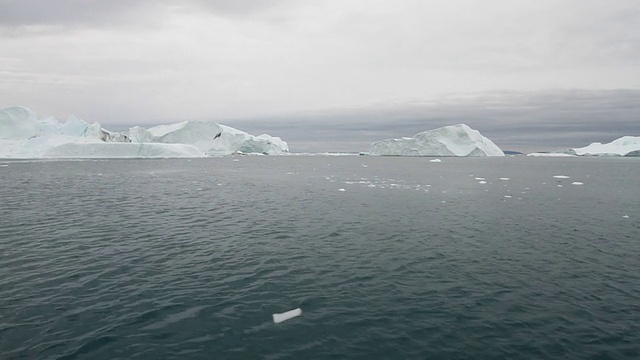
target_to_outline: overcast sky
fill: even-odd
[[[31,108],[41,116],[52,115],[63,119],[73,113],[91,122],[98,121],[107,129],[175,122],[190,119],[211,119],[251,132],[266,132],[286,139],[294,151],[365,151],[370,141],[389,137],[408,136],[434,127],[463,122],[481,131],[504,149],[539,150],[585,145],[592,141],[608,141],[623,135],[640,135],[640,1],[636,0],[348,0],[174,0],[0,0],[0,107],[18,104]]]

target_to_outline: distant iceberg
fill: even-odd
[[[199,157],[240,153],[280,154],[289,152],[287,143],[279,138],[266,135],[254,136],[233,128],[213,122],[199,121],[187,121],[177,124],[157,126],[147,130],[137,125],[124,132],[113,132],[105,129],[98,123],[91,124],[72,115],[65,123],[53,118],[38,119],[35,113],[28,108],[17,106],[0,109],[0,158],[154,158]]]
[[[609,143],[603,144],[599,142],[594,142],[587,146],[580,148],[572,148],[564,150],[556,151],[549,153],[531,153],[527,156],[612,156],[616,157],[620,156],[633,157],[640,157],[640,136],[624,136]]]
[[[407,137],[399,139],[390,139],[374,142],[371,146],[370,155],[393,156],[505,156],[504,152],[490,140],[482,135],[477,131],[464,124],[460,124],[443,127],[419,133],[411,138]]]
[[[635,137],[633,136],[624,136],[609,143],[603,144],[599,142],[595,142],[585,147],[579,148],[569,149],[568,153],[583,156],[640,156],[640,136]]]

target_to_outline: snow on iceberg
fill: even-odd
[[[194,146],[203,152],[208,155],[225,155],[238,152],[245,153],[258,153],[272,155],[285,153],[289,152],[288,145],[278,137],[272,137],[265,134],[258,136],[254,136],[242,131],[210,121],[185,121],[180,123],[168,125],[161,125],[148,129],[149,133],[153,136],[153,142],[175,144],[173,143],[189,144]]]
[[[138,126],[133,127],[123,132],[114,132],[103,129],[99,123],[90,124],[74,116],[62,123],[53,117],[38,119],[35,113],[26,107],[13,106],[0,110],[0,158],[159,158],[182,157],[201,157],[209,155],[224,155],[237,152],[269,154],[277,154],[288,152],[287,144],[279,138],[267,135],[253,136],[236,129],[211,122],[187,122],[157,127],[147,130]],[[216,133],[208,138],[214,128]],[[184,126],[191,123],[196,125]]]
[[[595,142],[585,147],[569,149],[567,152],[571,154],[586,156],[640,156],[640,136],[624,136],[609,143],[603,144],[599,142]]]
[[[410,138],[406,137],[401,139],[390,139],[374,142],[371,147],[370,155],[416,156],[504,156],[503,151],[490,140],[482,135],[477,131],[464,124],[448,126],[419,133]]]

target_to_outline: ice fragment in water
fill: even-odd
[[[507,181],[511,179],[507,177],[503,177],[501,178],[500,179],[500,180],[505,181]]]
[[[280,323],[298,316],[302,313],[300,308],[297,308],[286,312],[277,314],[273,314],[273,320],[275,324]]]
[[[488,182],[484,181],[479,181],[479,184],[485,184]]]
[[[572,185],[582,185],[585,183],[579,182],[572,182]]]
[[[624,215],[623,218],[629,218],[629,216],[628,215]]]
[[[431,162],[438,163],[442,161],[441,159],[433,159],[428,161]]]
[[[552,177],[559,179],[568,179],[571,177],[564,175],[555,175]]]
[[[347,191],[343,188],[341,188],[339,189],[337,190],[341,192]]]

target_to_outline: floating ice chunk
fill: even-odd
[[[564,186],[560,184],[558,184],[558,185],[556,186],[560,188]]]
[[[479,184],[486,184],[487,182],[483,180],[484,181],[479,181]]]
[[[579,182],[575,181],[577,182],[572,182],[572,185],[582,185],[585,183],[581,182]]]
[[[487,180],[485,178],[481,177],[476,177],[475,180]]]
[[[555,175],[552,177],[559,179],[568,179],[571,177],[564,175]]]
[[[283,313],[279,313],[273,314],[273,320],[275,324],[280,323],[288,320],[301,315],[302,312],[300,308],[297,308]]]
[[[241,160],[237,159],[233,159],[234,162],[238,162]]]
[[[624,215],[623,218],[627,218],[628,220],[629,216],[628,215]]]
[[[433,160],[429,160],[429,162],[438,163],[443,161],[440,159],[431,159]]]
[[[506,195],[503,197],[507,198],[511,198],[513,196],[509,195]]]
[[[338,191],[342,192],[347,191],[343,188],[339,188]]]
[[[500,179],[500,180],[504,181],[508,181],[511,179],[507,177],[503,177],[498,179]]]

